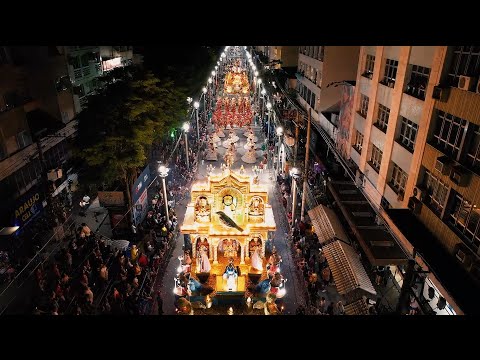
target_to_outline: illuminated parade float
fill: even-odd
[[[190,277],[195,276],[200,282],[207,277],[215,277],[214,281],[210,280],[209,284],[214,284],[215,293],[217,297],[232,298],[239,295],[243,298],[249,276],[255,280],[267,275],[266,269],[267,265],[265,258],[265,247],[269,231],[275,231],[276,227],[272,209],[268,202],[267,186],[259,184],[254,184],[251,176],[241,175],[226,168],[222,173],[209,176],[206,183],[196,183],[192,186],[191,195],[192,202],[188,204],[181,232],[190,235],[192,244]]]
[[[269,237],[269,232],[275,232],[276,228],[272,207],[268,202],[268,184],[262,184],[256,171],[251,175],[246,175],[243,165],[237,173],[231,169],[233,163],[240,160],[248,164],[256,163],[257,138],[252,128],[253,113],[248,76],[240,60],[234,60],[228,67],[223,84],[223,91],[219,91],[212,117],[215,132],[210,133],[205,157],[206,161],[218,161],[217,149],[221,147],[224,154],[219,173],[214,173],[211,164],[206,181],[193,183],[183,223],[180,228],[185,239],[184,254],[178,258],[179,262],[174,290],[177,312],[188,313],[190,308],[214,309],[218,306],[241,304],[248,309],[256,308],[267,314],[280,313],[277,303],[285,294],[285,280],[280,272],[281,257],[277,253]],[[246,145],[239,145],[239,139],[234,128],[244,128],[241,132],[246,138]],[[246,149],[243,156],[237,155],[237,148]],[[233,313],[233,307],[229,307],[228,314]]]

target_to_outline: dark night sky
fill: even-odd
[[[212,47],[196,45],[190,45],[178,46],[167,45],[163,46],[150,46],[136,47],[135,50],[144,55],[144,64],[146,68],[151,69],[159,78],[169,77],[173,79],[177,85],[185,88],[187,95],[192,96],[196,95],[206,83],[210,73],[219,56],[222,47]]]

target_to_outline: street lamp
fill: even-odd
[[[190,103],[194,100],[190,97],[187,97],[187,103],[190,104],[192,104]]]
[[[218,69],[218,65],[216,65],[215,68],[216,71]]]
[[[161,165],[158,170],[159,172],[160,177],[162,178],[163,190],[165,207],[167,223],[169,220],[168,201],[167,195],[165,178],[168,176],[168,173],[170,169],[166,167],[163,165]]]
[[[254,74],[257,78],[259,74],[259,72],[258,71],[254,71]]]
[[[267,138],[269,142],[270,140],[270,130],[271,126],[270,121],[270,111],[272,107],[272,104],[269,102],[268,101],[266,105],[267,111],[267,120],[268,124],[267,133]]]
[[[276,130],[276,133],[278,137],[278,145],[277,164],[277,174],[280,173],[280,156],[281,150],[280,152],[281,144],[281,136],[283,135],[284,131],[283,127],[279,126]]]
[[[185,146],[186,158],[187,168],[189,171],[189,159],[188,142],[188,138],[187,134],[189,130],[190,126],[186,121],[183,125],[183,127],[185,138]]]
[[[210,78],[209,76],[208,82],[210,85],[213,81],[211,77]]]
[[[266,91],[263,87],[260,93],[262,98],[262,109],[261,113],[262,119],[262,124],[264,120],[264,114],[265,100],[264,96],[265,98]],[[259,84],[261,84],[262,80],[260,78],[259,80]]]
[[[208,88],[204,87],[203,86],[202,91],[204,95],[204,118],[205,124],[207,123],[206,104],[207,89]]]
[[[290,170],[290,174],[292,178],[292,226],[294,225],[295,221],[296,199],[297,195],[296,184],[296,179],[299,175],[299,172],[297,168],[293,168]]]
[[[197,139],[198,143],[200,142],[199,127],[198,119],[199,111],[199,107],[200,105],[198,101],[196,101],[194,102],[194,106],[196,113],[196,119],[197,135]]]

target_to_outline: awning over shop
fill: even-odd
[[[337,240],[326,245],[322,248],[330,268],[339,294],[344,295],[356,290],[362,290],[371,295],[376,295],[376,292],[355,250],[349,245],[341,241]]]
[[[351,303],[344,306],[346,316],[347,315],[369,315],[369,310],[366,301],[362,298],[359,299]]]
[[[308,211],[309,216],[313,226],[314,226],[314,231],[317,235],[321,244],[327,243],[329,241],[333,239],[337,239],[348,242],[348,239],[336,214],[330,209],[323,205],[320,205]]]
[[[389,231],[384,226],[377,223],[375,211],[354,183],[343,181],[329,181],[327,186],[346,220],[371,264],[376,266],[399,265],[403,265],[407,264],[407,256],[402,248]]]

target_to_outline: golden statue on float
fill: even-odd
[[[277,230],[271,206],[268,202],[268,189],[266,185],[254,184],[252,177],[236,173],[227,168],[219,174],[211,175],[207,178],[207,182],[193,184],[191,192],[191,203],[187,205],[184,221],[180,229],[183,234],[190,234],[192,242],[192,258],[199,258],[201,263],[194,269],[198,274],[207,267],[203,265],[200,269],[201,264],[211,263],[210,276],[214,274],[217,295],[232,293],[243,293],[245,289],[247,274],[263,274],[266,268],[265,253],[265,242],[268,238],[268,232]],[[196,253],[201,251],[200,257]]]

